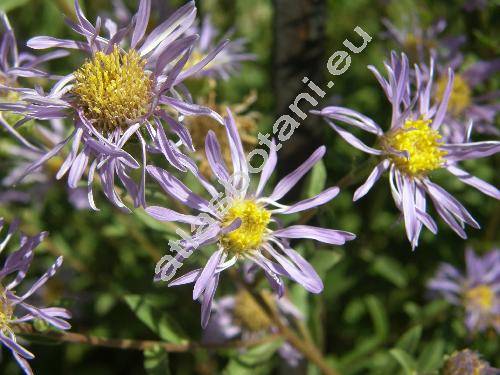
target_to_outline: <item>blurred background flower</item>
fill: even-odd
[[[449,264],[442,264],[438,270],[435,277],[428,284],[429,289],[453,304],[462,307],[466,311],[465,324],[468,330],[472,333],[492,328],[498,333],[500,332],[500,250],[495,249],[482,256],[477,256],[471,248],[466,251],[466,271],[465,275]]]

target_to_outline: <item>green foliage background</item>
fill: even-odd
[[[471,337],[464,329],[462,311],[440,300],[430,302],[424,286],[442,260],[463,268],[465,247],[472,246],[479,254],[498,246],[500,204],[444,175],[438,174],[436,180],[462,201],[483,226],[481,230],[468,229],[469,240],[463,241],[440,221],[437,237],[424,230],[419,248],[412,253],[390,194],[387,181],[383,180],[359,203],[352,203],[353,185],[342,191],[339,197],[319,210],[313,222],[325,227],[341,228],[358,234],[357,240],[342,248],[320,245],[304,240],[296,246],[317,269],[325,284],[325,292],[315,297],[296,285],[289,285],[290,298],[303,312],[315,341],[327,355],[327,360],[345,374],[437,374],[447,354],[467,347],[478,351],[493,364],[500,367],[500,342],[492,332]],[[73,312],[73,330],[103,337],[162,340],[175,343],[200,339],[199,305],[191,300],[191,288],[185,287],[168,289],[165,285],[152,283],[155,260],[166,251],[168,239],[175,238],[172,228],[156,222],[140,212],[127,216],[113,208],[101,197],[97,198],[101,212],[76,211],[67,201],[63,182],[31,206],[0,205],[0,215],[8,219],[20,217],[27,233],[49,230],[50,236],[38,250],[39,256],[33,270],[35,276],[59,254],[64,254],[65,263],[59,275],[51,281],[42,297],[47,303],[62,304]],[[405,26],[405,15],[418,11],[425,26],[442,15],[449,20],[448,35],[465,34],[468,38],[464,50],[468,62],[499,57],[498,0],[491,1],[484,12],[465,13],[461,8],[463,1],[413,1],[329,0],[327,6],[327,57],[318,63],[318,69],[324,69],[328,55],[341,48],[343,40],[353,35],[354,25],[360,25],[374,38],[367,49],[354,57],[349,71],[337,79],[335,88],[328,93],[338,98],[343,105],[370,115],[380,124],[386,124],[390,115],[389,106],[366,64],[379,67],[393,44],[381,37],[383,16],[391,19],[396,25]],[[168,354],[160,350],[139,352],[36,340],[29,345],[37,357],[31,362],[37,374],[189,374],[194,373],[263,374],[285,371],[273,343],[243,353],[235,349]],[[219,97],[227,102],[238,102],[253,89],[257,90],[259,101],[251,108],[262,113],[259,131],[269,129],[274,121],[271,60],[273,9],[271,0],[211,0],[198,2],[201,14],[212,13],[216,23],[223,28],[235,26],[238,35],[248,38],[250,51],[258,55],[258,62],[247,63],[241,73],[219,87]],[[20,43],[35,35],[73,37],[60,15],[72,7],[70,0],[0,0],[0,8],[7,11]],[[322,129],[328,151],[324,163],[316,168],[298,194],[309,197],[325,186],[331,186],[365,160],[365,156],[342,141],[320,120],[315,124]],[[478,176],[498,185],[499,161],[497,157],[465,163],[465,167]],[[97,13],[112,11],[109,2],[97,0],[81,1],[93,20]],[[51,64],[53,70],[62,72],[81,63],[80,57],[76,55]],[[0,373],[15,374],[20,371],[5,351]],[[203,264],[209,255],[205,254],[190,258],[183,271]],[[227,278],[219,291],[219,297],[235,290]],[[483,90],[499,89],[499,76],[493,78]],[[295,371],[313,374],[319,373],[313,365],[306,365]],[[133,11],[136,1],[128,1]],[[152,13],[156,23],[159,15]]]

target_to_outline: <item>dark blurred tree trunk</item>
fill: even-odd
[[[324,89],[323,80],[324,70],[326,66],[324,46],[325,42],[326,0],[273,0],[274,8],[274,34],[272,83],[276,102],[276,119],[282,115],[290,113],[289,105],[293,103],[296,96],[302,92],[311,92],[302,81],[305,76]],[[304,120],[299,120],[302,124],[294,133],[288,142],[284,143],[279,157],[287,161],[280,173],[285,173],[290,169],[295,167],[306,158],[308,153],[314,149],[321,143],[319,127],[313,125],[318,123],[317,117],[310,115]],[[303,101],[302,106],[306,113],[313,107],[308,103]]]

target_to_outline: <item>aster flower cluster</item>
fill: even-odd
[[[250,95],[247,103],[220,105],[212,89],[207,98],[194,100],[185,82],[194,79],[226,80],[238,72],[241,62],[257,58],[245,51],[245,39],[225,40],[232,32],[222,37],[208,16],[197,24],[195,2],[188,2],[155,27],[149,28],[152,0],[140,0],[137,12],[131,15],[120,1],[115,3],[120,14],[119,23],[104,15],[91,23],[75,0],[75,20],[65,20],[78,39],[61,39],[50,36],[32,37],[26,45],[34,50],[57,49],[39,57],[18,52],[13,31],[5,15],[1,15],[3,31],[0,49],[0,124],[9,136],[8,147],[3,150],[15,162],[1,182],[6,188],[23,182],[35,186],[28,193],[10,189],[0,194],[0,201],[29,201],[66,176],[68,190],[76,207],[97,210],[94,187],[99,186],[107,200],[127,214],[139,209],[160,223],[175,223],[176,228],[189,227],[189,233],[178,231],[180,240],[168,242],[170,249],[155,268],[154,281],[169,281],[168,286],[192,285],[192,299],[201,303],[201,326],[205,330],[203,341],[211,342],[260,337],[306,319],[287,297],[287,282],[293,282],[316,295],[324,290],[324,282],[303,251],[296,246],[296,240],[313,240],[322,246],[343,246],[357,237],[348,231],[309,224],[305,212],[314,213],[338,196],[341,188],[334,186],[291,204],[286,198],[330,150],[321,145],[297,167],[284,176],[278,176],[278,148],[273,139],[261,171],[253,177],[245,154],[252,145],[260,117],[246,111],[255,98]],[[462,169],[460,162],[493,156],[500,151],[500,141],[470,141],[472,124],[481,132],[499,135],[492,125],[499,107],[494,93],[475,98],[472,90],[500,68],[499,62],[480,62],[457,73],[463,60],[457,49],[463,38],[453,39],[445,58],[432,40],[446,28],[443,20],[430,29],[402,35],[389,23],[388,28],[408,53],[393,52],[384,63],[385,73],[369,65],[391,108],[387,126],[381,126],[368,116],[350,108],[332,105],[311,113],[320,116],[336,134],[353,147],[369,155],[374,162],[368,178],[354,193],[353,202],[363,198],[387,172],[391,196],[401,216],[411,249],[417,248],[423,227],[437,235],[438,225],[431,213],[430,202],[440,218],[463,239],[467,239],[465,225],[480,229],[480,225],[458,200],[434,181],[434,174],[441,169],[493,199],[500,199],[500,189]],[[24,279],[34,257],[34,250],[47,234],[30,237],[21,233],[19,248],[8,256],[0,273],[0,342],[9,349],[25,373],[32,373],[26,360],[34,356],[17,342],[16,325],[39,319],[60,330],[69,329],[69,312],[61,308],[37,308],[26,302],[62,265],[62,257],[20,297],[13,290]],[[468,249],[466,276],[449,264],[442,265],[428,288],[466,311],[465,325],[472,332],[483,331],[491,327],[500,332],[500,253],[497,249],[481,258]],[[63,77],[48,73],[38,67],[52,59],[66,57],[69,53],[81,56],[81,64],[67,71]],[[256,286],[255,279],[262,277],[270,288],[257,292],[276,316],[274,320],[241,284]],[[286,339],[279,353],[292,366],[297,366],[304,356]],[[233,294],[217,299],[217,291],[222,278],[230,278],[238,286]],[[173,278],[191,255],[203,265]],[[17,221],[10,226],[0,248],[1,252],[17,230]],[[375,139],[370,146],[357,137],[363,131]],[[416,63],[410,64],[408,54]]]

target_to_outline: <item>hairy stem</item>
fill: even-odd
[[[272,334],[258,339],[246,340],[236,340],[220,343],[211,343],[189,342],[178,344],[152,340],[144,340],[122,339],[104,338],[86,334],[70,332],[53,332],[51,331],[42,333],[34,330],[31,325],[23,324],[16,328],[19,334],[53,339],[57,341],[71,343],[127,350],[145,350],[159,347],[168,352],[187,352],[195,350],[217,349],[240,348],[251,347],[280,339],[282,335],[276,334]]]

